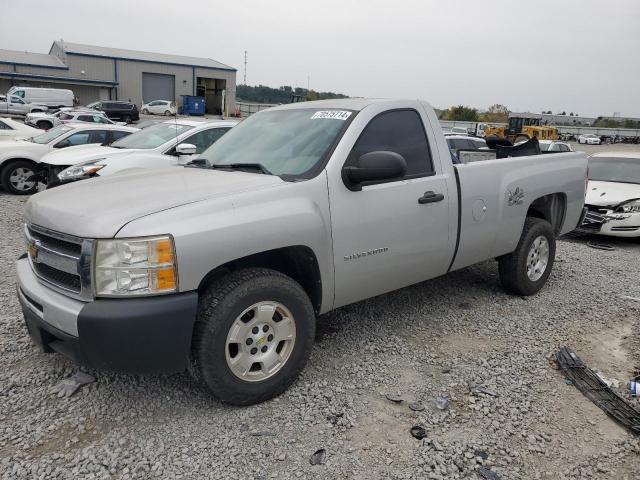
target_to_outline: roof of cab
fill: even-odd
[[[323,108],[332,109],[342,109],[359,111],[372,104],[377,103],[388,103],[397,102],[397,99],[348,98],[344,99],[339,99],[323,100],[286,104],[275,107],[269,110],[277,110],[300,109],[308,108],[319,109]],[[417,100],[412,100],[413,102],[417,102]]]

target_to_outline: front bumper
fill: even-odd
[[[46,352],[58,352],[70,358],[76,363],[91,368],[130,373],[170,373],[184,370],[188,365],[191,342],[197,307],[198,297],[196,292],[191,292],[162,296],[130,299],[100,299],[87,303],[69,298],[41,285],[31,270],[27,258],[17,261],[18,283],[18,295],[27,327],[33,342]]]
[[[640,213],[615,213],[608,209],[596,207],[590,207],[585,216],[579,230],[583,232],[588,233],[619,237],[640,237]]]

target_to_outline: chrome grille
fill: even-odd
[[[84,300],[90,300],[93,296],[92,291],[90,269],[90,258],[93,246],[93,241],[52,231],[45,228],[29,224],[25,229],[28,256],[32,269],[38,278],[52,288],[72,297]]]

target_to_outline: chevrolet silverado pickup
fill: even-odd
[[[290,104],[263,111],[238,124],[189,166],[91,179],[38,193],[30,198],[25,213],[26,254],[17,261],[18,295],[32,340],[46,352],[58,351],[86,367],[128,372],[174,372],[188,369],[220,399],[234,405],[254,404],[280,394],[294,381],[311,354],[317,316],[336,308],[433,278],[490,259],[498,260],[501,283],[508,292],[530,296],[544,287],[554,263],[556,237],[575,229],[583,214],[587,160],[581,152],[497,159],[454,165],[435,113],[427,103],[416,101],[349,99]]]

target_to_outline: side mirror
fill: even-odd
[[[342,171],[343,180],[345,184],[351,191],[360,191],[363,183],[390,180],[401,178],[405,175],[407,168],[405,159],[398,153],[387,151],[377,151],[367,153],[359,157],[355,165],[344,167]]]
[[[196,153],[196,148],[197,148],[194,144],[183,143],[176,146],[176,151],[177,155],[192,155]]]
[[[57,143],[54,147],[55,148],[64,148],[70,146],[71,144],[69,140],[65,139]]]

